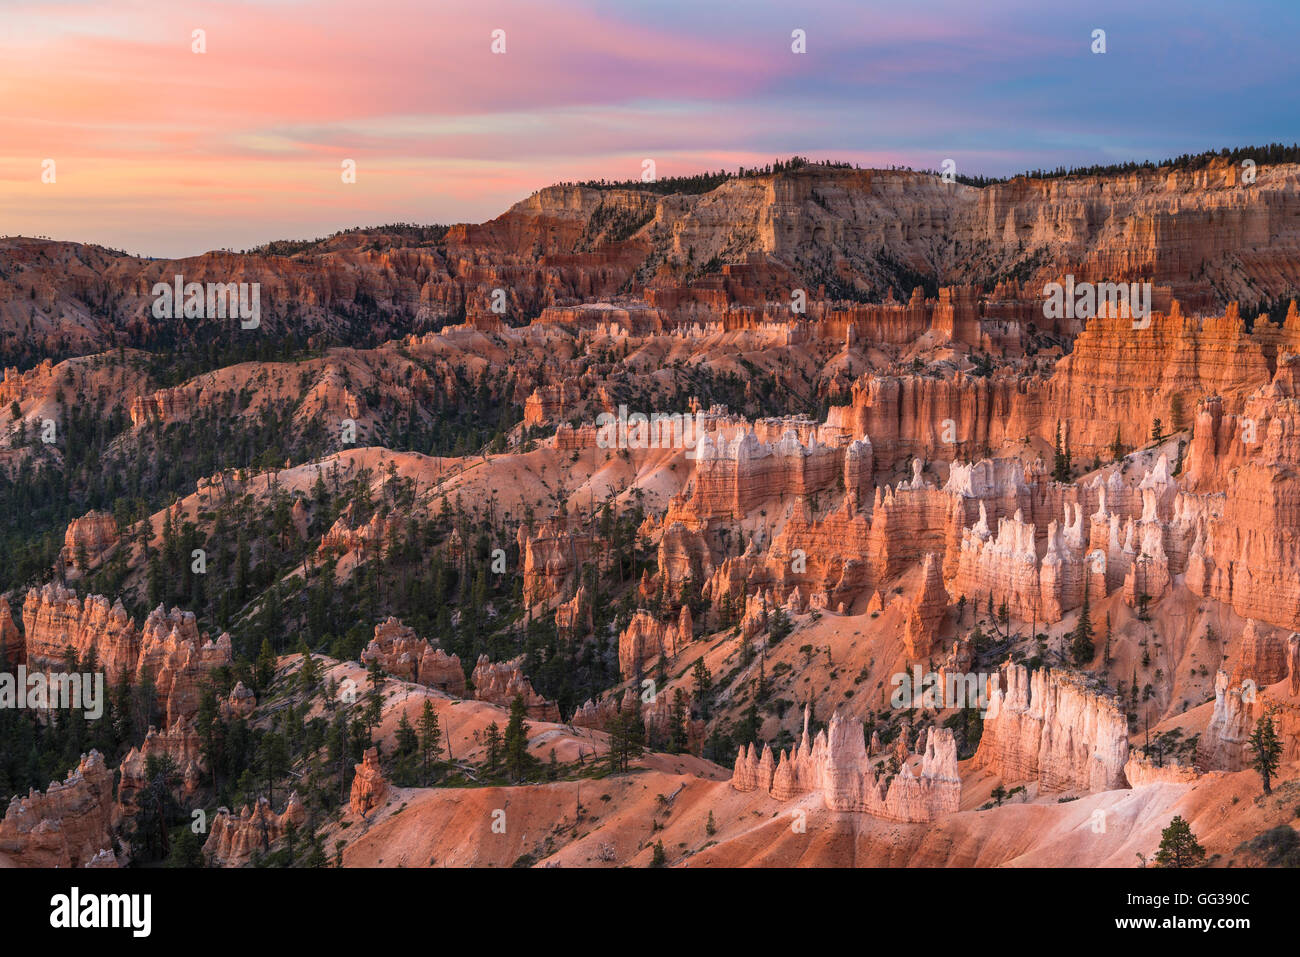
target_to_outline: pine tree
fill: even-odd
[[[439,726],[437,714],[430,701],[426,698],[419,723],[420,741],[424,775],[424,785],[428,785],[430,759],[437,760],[440,752],[440,741],[442,733]]]
[[[367,670],[370,687],[367,697],[364,722],[369,733],[379,725],[382,719],[384,673],[376,658],[369,663]]]
[[[626,719],[621,710],[611,718],[606,729],[609,739],[609,750],[608,755],[611,772],[616,773],[623,769],[626,737]]]
[[[1259,719],[1249,739],[1249,746],[1253,754],[1250,765],[1260,774],[1264,795],[1271,794],[1271,779],[1276,772],[1280,761],[1281,747],[1274,724],[1272,710]]]
[[[1081,667],[1091,662],[1095,652],[1095,648],[1092,638],[1092,628],[1090,616],[1090,602],[1088,592],[1085,586],[1083,603],[1071,645],[1071,654],[1075,665]]]
[[[299,681],[302,691],[310,696],[319,682],[319,667],[312,656],[311,652],[305,640],[300,641],[299,652],[302,656],[302,663],[299,673]]]
[[[487,752],[487,766],[489,771],[495,771],[499,760],[502,748],[502,736],[498,726],[494,720],[486,729],[484,742]]]
[[[692,671],[692,677],[695,688],[695,699],[698,704],[701,717],[707,720],[709,709],[709,696],[712,689],[712,676],[704,661],[703,656],[696,661]]]
[[[1156,864],[1161,867],[1174,868],[1195,867],[1205,860],[1206,852],[1196,839],[1188,823],[1180,816],[1175,816],[1169,825],[1162,832],[1161,843],[1155,858]]]
[[[783,608],[779,607],[772,612],[769,624],[769,632],[771,643],[777,644],[790,634],[793,629],[793,625],[790,621],[788,616]]]
[[[677,688],[674,693],[671,715],[669,753],[680,754],[687,750],[688,733],[686,724],[687,712],[685,694],[681,688]]]
[[[258,686],[257,690],[260,695],[264,695],[273,680],[276,666],[276,657],[272,648],[269,638],[265,638],[261,645],[256,664],[256,681]]]
[[[656,868],[666,866],[666,854],[661,838],[654,846],[651,866]]]
[[[516,695],[510,706],[510,714],[504,735],[503,744],[506,770],[511,779],[517,782],[525,776],[531,767],[532,758],[527,749],[528,741],[528,729],[525,721],[526,713],[526,706],[521,695]]]
[[[397,756],[402,757],[411,757],[419,750],[419,740],[414,728],[410,723],[404,710],[401,714],[396,732],[396,740]]]
[[[1058,419],[1054,445],[1054,455],[1052,477],[1056,482],[1068,482],[1070,478],[1070,467],[1068,447],[1063,450],[1062,443],[1062,433],[1061,424]]]

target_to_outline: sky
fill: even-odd
[[[765,163],[791,155],[937,170],[949,158],[961,174],[1007,175],[1027,169],[1162,158],[1206,149],[1300,140],[1300,2],[1098,1],[1067,4],[1043,0],[786,0],[206,0],[0,0],[0,232],[97,243],[139,254],[179,258],[221,248],[245,249],[273,239],[310,239],[360,224],[484,222],[544,185],[567,180],[637,178],[650,158],[659,177]],[[1094,30],[1105,30],[1105,53],[1092,53]],[[804,31],[806,53],[794,53],[794,30]],[[343,182],[346,160],[355,162],[355,182]],[[492,52],[497,30],[504,31],[504,53]]]

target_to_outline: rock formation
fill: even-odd
[[[536,692],[522,670],[523,657],[501,662],[491,662],[486,655],[481,655],[471,676],[475,699],[490,702],[508,710],[516,697],[523,697],[529,718],[539,721],[560,722],[560,715],[557,703],[544,698]]]
[[[295,791],[290,794],[283,812],[276,815],[266,797],[259,797],[255,809],[245,806],[237,817],[222,807],[211,821],[210,834],[203,847],[202,853],[208,865],[229,868],[245,866],[258,854],[265,854],[284,836],[290,824],[301,829],[306,821],[306,811]]]
[[[161,733],[151,727],[142,745],[131,749],[121,763],[118,790],[118,804],[123,814],[134,814],[138,809],[137,796],[148,785],[147,770],[149,759],[170,758],[179,779],[175,795],[184,805],[207,781],[199,733],[187,722],[179,718],[174,725]]]
[[[87,570],[99,564],[104,555],[116,545],[119,539],[117,524],[113,516],[106,512],[92,511],[70,522],[65,534],[64,546],[59,555],[59,562],[66,572]],[[79,567],[79,562],[84,562],[84,568]]]
[[[436,688],[454,696],[463,697],[466,687],[464,671],[458,656],[448,654],[426,639],[419,639],[413,630],[391,616],[383,622],[375,626],[373,638],[361,655],[361,661],[367,664],[376,660],[386,673],[400,679]]]
[[[6,855],[19,866],[40,867],[85,867],[102,852],[113,853],[115,812],[113,797],[113,776],[100,753],[93,750],[82,757],[78,767],[70,771],[63,782],[52,782],[44,793],[32,789],[27,796],[14,795],[0,824],[0,855]]]
[[[863,812],[895,822],[928,822],[959,810],[961,783],[958,775],[956,746],[950,729],[931,729],[927,732],[919,776],[906,763],[887,785],[879,781],[866,750],[861,722],[834,713],[826,731],[821,731],[810,745],[808,731],[808,713],[806,709],[803,738],[792,754],[784,751],[775,762],[767,744],[758,755],[752,744],[740,750],[733,773],[732,787],[740,791],[765,790],[778,800],[788,800],[802,793],[819,792],[829,810]]]
[[[352,813],[365,817],[369,812],[382,804],[387,792],[388,784],[382,773],[377,748],[371,747],[365,751],[362,764],[356,765],[349,803],[349,809]]]
[[[1239,687],[1246,678],[1253,681],[1256,687],[1263,688],[1286,678],[1291,671],[1289,657],[1288,639],[1250,620],[1242,633],[1239,658],[1232,672],[1230,684]]]
[[[614,718],[621,713],[628,714],[639,709],[648,742],[666,743],[672,727],[672,697],[666,692],[659,693],[651,704],[643,704],[638,700],[641,693],[638,688],[627,688],[622,695],[610,694],[598,701],[588,700],[574,712],[568,723],[574,727],[582,727],[606,731]],[[704,743],[707,733],[706,721],[687,717],[686,723],[688,751],[698,754]]]
[[[589,634],[593,627],[593,608],[585,584],[580,586],[570,600],[562,603],[556,608],[555,619],[558,636],[563,640],[571,640]]]
[[[317,551],[319,555],[342,555],[355,554],[360,562],[379,556],[388,545],[395,531],[393,523],[383,518],[376,511],[367,522],[353,525],[352,508],[350,503],[323,537]]]
[[[692,622],[689,605],[682,605],[677,622],[661,623],[649,612],[643,609],[637,612],[619,637],[619,659],[621,674],[628,679],[653,668],[662,656],[670,661],[692,637]]]
[[[904,637],[908,659],[925,659],[931,654],[947,608],[948,596],[943,584],[940,563],[934,554],[927,554],[922,564],[922,582],[916,595],[908,602],[904,630]]]
[[[1130,786],[1136,788],[1162,783],[1189,783],[1195,781],[1200,775],[1196,768],[1187,766],[1172,760],[1165,760],[1159,763],[1154,762],[1148,756],[1133,752],[1126,763],[1124,773]]]
[[[32,670],[64,671],[67,666],[67,650],[70,646],[81,663],[92,657],[106,676],[106,684],[116,684],[125,672],[134,681],[147,670],[154,683],[168,728],[179,718],[191,718],[198,709],[198,685],[205,674],[233,661],[230,635],[224,634],[214,641],[198,631],[194,614],[174,608],[168,613],[160,606],[150,613],[139,631],[119,600],[112,607],[104,596],[93,595],[80,602],[74,592],[57,584],[29,590],[23,609],[26,661]]]
[[[228,721],[238,718],[246,719],[251,716],[257,705],[257,699],[255,693],[244,685],[242,680],[237,682],[226,699],[219,702],[219,712],[222,718]]]
[[[1010,664],[1004,668],[998,686],[990,688],[988,709],[974,763],[1000,776],[1005,783],[1036,781],[1041,792],[1072,790],[1104,791],[1125,787],[1124,767],[1129,755],[1127,718],[1112,699],[1089,690],[1074,676],[1041,669],[1030,674],[1022,665]]]
[[[519,545],[523,563],[523,593],[525,602],[530,605],[551,600],[572,591],[578,572],[592,557],[593,537],[589,531],[573,527],[560,518],[544,522],[532,536],[522,525],[519,531]]]
[[[26,658],[26,651],[24,639],[15,622],[8,601],[0,594],[0,669],[14,668],[18,665],[24,663]]]

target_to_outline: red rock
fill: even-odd
[[[683,605],[684,620],[676,623],[661,623],[647,611],[639,610],[619,636],[619,660],[621,672],[624,678],[631,678],[655,667],[661,656],[671,660],[676,656],[684,643],[691,637],[682,638],[682,624],[690,627],[689,608]]]
[[[386,673],[400,679],[436,688],[454,696],[463,697],[466,687],[464,672],[458,656],[448,654],[426,639],[419,639],[414,631],[395,618],[391,617],[375,626],[374,637],[360,657],[363,663],[377,661]]]
[[[0,825],[0,858],[6,857],[17,866],[38,867],[83,867],[95,859],[103,867],[104,859],[96,857],[103,851],[112,854],[115,811],[112,794],[114,777],[99,752],[93,750],[82,757],[77,768],[69,772],[64,782],[52,782],[44,793],[32,789],[27,796],[14,795]]]
[[[60,553],[59,560],[64,571],[82,571],[76,567],[79,548],[84,555],[87,569],[93,568],[118,542],[119,534],[116,521],[110,513],[91,511],[70,523],[66,531],[64,546]]]
[[[223,719],[230,720],[237,718],[248,719],[256,708],[257,700],[255,693],[244,685],[242,681],[238,681],[227,698],[219,702],[219,710]]]
[[[916,595],[908,602],[904,630],[904,638],[909,659],[924,659],[929,657],[943,622],[947,607],[948,595],[943,583],[940,564],[935,555],[927,554],[922,564],[922,582]]]
[[[551,600],[574,591],[579,571],[592,556],[593,538],[590,532],[578,529],[562,519],[556,518],[543,523],[533,536],[521,525],[519,532],[520,551],[523,559],[523,594],[525,603],[530,605]]]
[[[149,785],[146,772],[148,760],[166,755],[172,759],[180,779],[176,795],[181,800],[194,796],[206,781],[206,765],[203,759],[200,736],[188,721],[180,720],[162,733],[151,727],[142,745],[132,748],[121,762],[118,790],[118,805],[122,814],[131,815],[138,811],[137,798],[140,792]]]
[[[24,639],[13,618],[11,609],[6,599],[0,594],[0,668],[12,669],[25,662],[26,652]]]
[[[1290,672],[1287,639],[1270,631],[1266,626],[1262,628],[1251,619],[1243,631],[1239,657],[1234,667],[1230,681],[1233,686],[1239,685],[1246,679],[1252,680],[1258,688],[1266,687],[1286,678]]]
[[[363,763],[356,765],[356,773],[353,780],[348,809],[353,813],[364,817],[383,802],[387,792],[388,784],[382,773],[377,748],[371,747],[363,754]]]
[[[585,584],[580,586],[569,601],[561,603],[556,609],[555,618],[558,636],[563,640],[571,640],[585,636],[590,633],[593,627],[593,609]]]
[[[339,555],[356,554],[359,561],[364,561],[382,554],[389,544],[396,527],[392,522],[383,518],[376,511],[367,522],[353,526],[352,521],[352,505],[348,506],[322,538],[317,550],[318,555],[335,554]]]
[[[307,819],[306,811],[295,790],[289,796],[284,811],[279,814],[274,813],[267,798],[259,796],[255,810],[245,806],[237,817],[222,807],[211,821],[210,834],[203,847],[203,855],[209,866],[228,867],[241,867],[250,862],[255,854],[264,853],[284,837],[290,823],[301,830]]]
[[[558,723],[561,719],[557,703],[544,698],[536,692],[522,671],[523,657],[501,662],[491,662],[486,655],[481,655],[471,676],[474,686],[474,697],[508,709],[516,697],[522,697],[529,717],[534,720]]]
[[[154,683],[169,728],[179,718],[191,718],[198,710],[198,684],[208,672],[233,662],[230,636],[224,634],[215,640],[198,632],[194,615],[174,608],[169,614],[159,607],[150,613],[139,632],[119,601],[111,607],[104,596],[88,596],[82,603],[70,589],[53,584],[29,590],[23,611],[26,657],[30,668],[60,672],[66,669],[66,650],[70,645],[80,660],[86,660],[93,648],[97,666],[105,672],[107,684],[116,684],[125,671],[135,682],[146,668]]]

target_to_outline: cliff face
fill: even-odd
[[[822,445],[815,440],[805,447],[794,430],[788,430],[777,443],[761,443],[753,432],[746,432],[732,441],[716,441],[707,434],[702,437],[695,450],[696,466],[692,499],[693,512],[702,517],[743,517],[758,504],[771,497],[783,495],[809,495],[832,486],[843,469],[842,452]]]
[[[65,671],[67,664],[66,649],[71,646],[79,661],[87,661],[92,653],[108,684],[116,684],[124,672],[135,679],[147,669],[152,678],[169,728],[178,719],[191,717],[198,711],[198,685],[206,673],[234,661],[229,634],[214,640],[198,632],[194,614],[174,609],[166,613],[161,606],[150,613],[139,630],[118,600],[112,607],[104,596],[90,596],[80,602],[74,592],[54,583],[28,592],[23,611],[27,665],[33,670]]]
[[[1227,409],[1238,411],[1248,395],[1271,378],[1271,352],[1276,354],[1279,331],[1264,321],[1249,334],[1234,304],[1222,315],[1200,319],[1187,317],[1176,304],[1168,313],[1154,312],[1145,328],[1135,329],[1133,319],[1104,316],[1093,318],[1075,341],[1073,352],[1059,361],[1040,401],[1045,416],[1029,431],[1050,439],[1055,420],[1062,420],[1075,453],[1102,455],[1118,434],[1122,443],[1131,448],[1146,444],[1153,421],[1160,418],[1166,429],[1190,427],[1197,400],[1217,394]],[[1284,337],[1289,348],[1300,346],[1295,329],[1288,329]]]
[[[1266,687],[1284,679],[1291,673],[1290,648],[1296,643],[1253,620],[1248,622],[1243,631],[1239,654],[1231,675],[1231,684],[1240,686],[1245,679],[1254,682],[1256,687]]]
[[[825,731],[820,731],[810,745],[806,710],[803,738],[792,754],[782,751],[777,761],[766,744],[758,755],[752,744],[738,753],[731,784],[738,791],[764,790],[780,801],[811,791],[820,793],[828,809],[835,811],[856,811],[899,822],[928,822],[959,810],[961,786],[957,765],[956,746],[950,729],[929,729],[918,775],[906,761],[887,786],[879,780],[879,770],[868,759],[861,722],[835,713]]]
[[[1250,396],[1240,413],[1227,413],[1220,403],[1208,402],[1199,409],[1188,470],[1198,489],[1205,489],[1188,558],[1187,585],[1194,593],[1229,604],[1239,615],[1287,628],[1300,627],[1300,475],[1300,391],[1296,391],[1300,359],[1288,356],[1280,360],[1273,379]]]
[[[44,793],[32,789],[27,796],[14,796],[0,825],[0,855],[7,855],[17,866],[40,867],[84,867],[104,851],[112,858],[115,806],[113,800],[113,776],[99,751],[90,751],[61,783],[54,781]]]
[[[1257,301],[1282,295],[1300,285],[1300,172],[1295,165],[1260,166],[1255,184],[1241,183],[1239,168],[1225,163],[1194,172],[1166,169],[1107,176],[1014,181],[978,189],[907,171],[806,169],[727,181],[708,193],[663,195],[636,190],[556,186],[539,191],[488,223],[411,234],[369,230],[244,254],[213,252],[181,261],[147,260],[71,243],[16,238],[0,241],[2,325],[22,337],[8,359],[27,362],[69,347],[84,352],[120,344],[151,346],[172,332],[152,316],[155,282],[258,283],[263,305],[259,324],[271,333],[371,330],[389,339],[451,319],[500,324],[502,317],[488,310],[495,289],[507,292],[507,321],[646,285],[674,319],[689,319],[696,310],[787,299],[792,288],[882,299],[892,290],[906,295],[919,277],[977,286],[1014,272],[1030,291],[1071,273],[1080,281],[1148,281],[1199,312],[1235,299]],[[978,347],[994,346],[1004,329],[1027,321],[1015,308],[997,307],[983,331],[937,307],[926,327]],[[687,285],[682,277],[717,256],[725,266]],[[228,331],[231,319],[203,319],[199,335]]]
[[[1040,435],[1044,425],[1042,394],[1045,386],[1042,376],[973,376],[958,372],[950,378],[869,374],[854,382],[848,405],[831,407],[826,426],[854,438],[870,439],[876,470],[886,470],[912,459],[953,461],[977,458],[981,449],[1020,439],[1025,435]]]
[[[1041,791],[1084,790],[1101,791],[1127,787],[1124,770],[1129,754],[1126,717],[1111,699],[1092,693],[1067,676],[1041,669],[1030,675],[1023,666],[1011,664],[1002,672],[1002,685],[990,689],[988,710],[974,764],[998,774],[1005,782],[1036,781]]]

